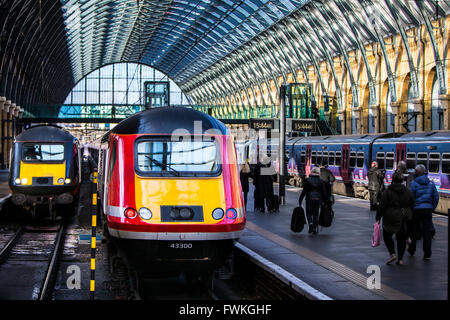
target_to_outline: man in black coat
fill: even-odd
[[[306,213],[308,221],[309,227],[309,233],[316,234],[318,230],[318,226],[319,214],[322,202],[326,201],[327,205],[331,206],[329,203],[330,198],[327,198],[327,193],[325,183],[321,180],[320,175],[320,169],[317,167],[313,167],[311,171],[309,177],[303,183],[303,189],[301,194],[299,198],[299,205],[301,208],[303,199],[306,197]]]

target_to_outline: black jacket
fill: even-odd
[[[368,177],[369,182],[368,189],[374,191],[378,191],[383,190],[384,184],[384,176],[383,172],[376,167],[371,167],[373,168],[370,168],[367,175]]]
[[[300,207],[302,202],[305,197],[307,202],[312,201],[319,201],[321,202],[328,197],[325,195],[327,194],[326,190],[325,183],[319,176],[311,176],[305,180],[304,179],[303,185],[303,189],[301,194],[299,198]]]
[[[329,169],[325,168],[320,168],[320,177],[324,182],[329,183],[334,183],[335,181],[335,177],[331,171]]]
[[[91,182],[91,173],[92,173],[97,170],[97,164],[90,154],[87,158],[87,160],[84,156],[81,165],[81,178],[82,182]]]
[[[412,219],[412,211],[414,208],[415,200],[412,192],[401,183],[392,183],[383,193],[377,210],[376,219],[378,222],[383,217],[383,228],[390,233],[397,233],[400,229],[403,223],[402,207],[407,215],[406,219]]]

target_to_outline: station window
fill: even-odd
[[[377,156],[376,160],[378,164],[378,168],[380,169],[384,169],[385,167],[385,154],[382,152],[378,152],[376,158]]]
[[[324,151],[323,153],[322,162],[323,165],[328,165],[328,152]]]
[[[304,164],[306,163],[306,153],[305,151],[301,151],[301,163]]]
[[[335,162],[335,157],[334,152],[330,151],[329,153],[328,162],[330,166],[334,166]]]
[[[322,163],[322,153],[323,152],[319,151],[317,153],[317,165],[321,165]]]
[[[356,152],[352,152],[354,151],[350,152],[350,165],[348,165],[352,168],[354,168],[356,165],[356,161],[357,155],[356,157]]]
[[[337,151],[335,157],[335,166],[340,167],[341,165],[341,151]]]
[[[427,170],[428,170],[427,161],[428,156],[427,153],[418,153],[417,156],[417,165],[421,164],[424,165]]]
[[[416,154],[414,153],[407,153],[406,162],[408,171],[410,169],[414,169],[416,165]]]
[[[364,166],[364,152],[358,152],[357,157],[357,167],[359,168],[363,168]]]
[[[389,152],[387,153],[386,154],[386,170],[392,170],[394,167],[394,154],[393,152]]]
[[[445,174],[450,174],[450,153],[446,153],[442,154],[442,173]]]
[[[312,151],[311,155],[312,153],[311,160],[311,164],[316,164],[317,162],[316,163],[317,158],[316,155],[316,151]]]
[[[430,153],[429,156],[429,172],[432,173],[439,173],[440,165],[440,154],[438,153]]]

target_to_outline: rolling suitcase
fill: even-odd
[[[318,224],[323,227],[327,227],[331,226],[334,216],[334,212],[332,208],[330,208],[324,203],[322,203],[320,211]]]
[[[291,219],[291,225],[290,227],[293,232],[301,232],[303,229],[306,222],[304,209],[301,207],[296,207],[293,211]]]
[[[279,211],[279,206],[280,200],[278,195],[274,195],[272,201],[272,210]]]

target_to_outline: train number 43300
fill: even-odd
[[[192,243],[172,243],[168,246],[171,248],[176,249],[192,249],[193,246]]]

